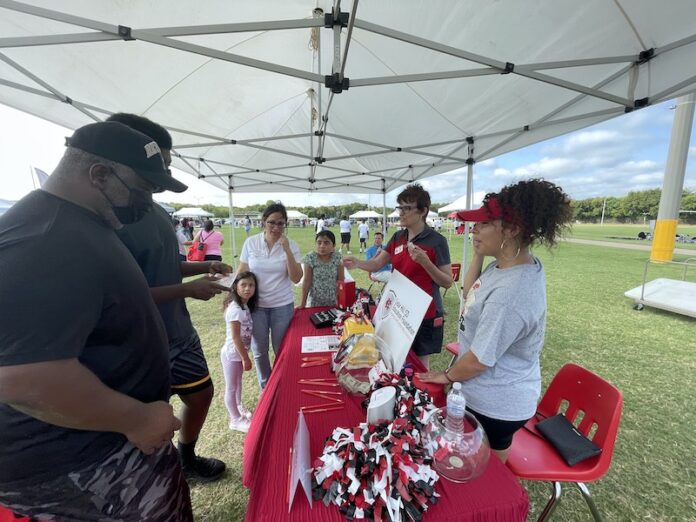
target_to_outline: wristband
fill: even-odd
[[[448,371],[449,373],[450,368],[449,368],[443,372],[447,380],[451,383],[457,382],[453,380],[449,377]]]

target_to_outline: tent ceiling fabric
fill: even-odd
[[[525,1],[454,0],[431,3],[411,0],[336,2],[351,20],[340,31],[339,69],[343,66],[350,88],[334,95],[323,85],[324,75],[332,75],[335,30],[312,16],[315,0],[240,1],[210,0],[192,8],[190,2],[163,0],[140,2],[73,0],[0,1],[0,102],[73,129],[121,110],[144,115],[170,128],[175,144],[174,166],[199,177],[224,190],[231,186],[235,192],[290,192],[385,193],[407,182],[459,168],[469,159],[480,161],[612,118],[643,104],[653,104],[696,90],[696,11],[691,0],[671,0],[666,4],[647,0]],[[311,25],[317,25],[319,51],[310,47]],[[318,1],[328,14],[334,2]]]

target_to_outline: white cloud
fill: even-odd
[[[604,146],[621,140],[621,135],[618,131],[606,130],[593,130],[591,131],[581,131],[568,137],[565,142],[564,147],[564,151],[570,155],[579,151],[598,146]]]

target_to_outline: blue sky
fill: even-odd
[[[641,190],[661,187],[670,140],[674,101],[646,108],[582,130],[556,138],[476,164],[474,170],[474,199],[478,200],[487,192],[499,190],[504,185],[529,177],[542,177],[558,184],[573,198],[578,199],[599,196],[622,196],[633,190]],[[0,104],[0,199],[19,199],[33,188],[29,172],[31,164],[50,173],[62,156],[64,139],[71,131]],[[158,196],[158,200],[206,204],[227,205],[227,194],[187,174],[175,171],[175,176],[190,186],[189,190],[182,194],[165,193]],[[459,170],[423,180],[423,185],[430,191],[433,202],[446,203],[464,195],[465,170]],[[381,207],[381,196],[295,193],[277,195],[287,206],[336,204],[358,201]],[[696,132],[692,129],[684,186],[696,190]],[[277,196],[270,194],[237,194],[234,200],[235,206],[264,202]],[[393,206],[397,191],[387,194],[387,204]]]

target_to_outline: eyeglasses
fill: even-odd
[[[402,214],[410,211],[417,208],[417,206],[415,205],[396,205],[395,210]]]
[[[286,225],[287,224],[283,221],[277,221],[267,220],[265,223],[271,227],[284,228]]]

